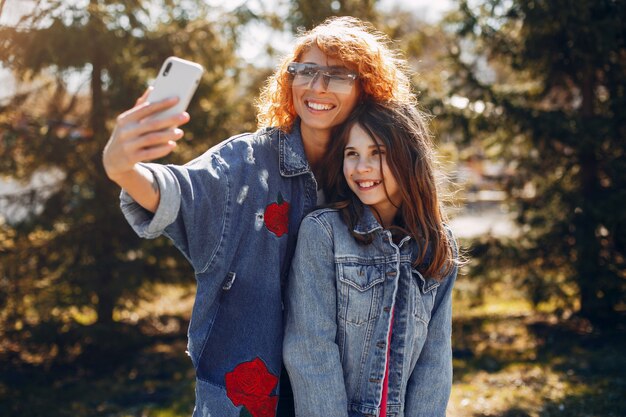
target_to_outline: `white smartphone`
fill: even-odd
[[[162,65],[158,75],[153,84],[153,88],[148,97],[148,102],[156,102],[171,97],[177,96],[179,100],[177,104],[163,112],[159,113],[159,117],[177,114],[184,112],[187,108],[191,99],[197,88],[204,70],[200,64],[175,57],[168,57]]]

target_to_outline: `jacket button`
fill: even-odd
[[[385,342],[381,341],[378,341],[376,345],[377,347],[383,349],[381,348],[385,348]]]
[[[384,312],[390,312],[391,308],[386,306],[386,307],[383,308]]]

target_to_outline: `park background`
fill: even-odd
[[[100,157],[117,115],[134,104],[167,56],[175,55],[199,62],[207,69],[189,110],[191,117],[185,137],[168,162],[184,163],[230,135],[255,129],[254,98],[282,52],[288,51],[293,34],[332,15],[354,15],[370,21],[392,38],[408,59],[422,108],[433,115],[432,125],[443,172],[455,185],[447,189],[451,222],[469,261],[460,273],[454,295],[453,349],[455,370],[449,417],[626,416],[626,265],[626,157],[626,3],[622,0],[487,0],[477,1],[276,0],[272,1],[128,0],[0,0],[0,416],[190,416],[193,405],[194,372],[185,353],[186,331],[194,295],[194,277],[187,263],[166,239],[139,240],[124,221],[118,206],[119,189],[105,178]]]

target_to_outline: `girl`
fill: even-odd
[[[433,152],[423,115],[412,106],[370,103],[357,109],[340,128],[327,153],[324,183],[327,196],[333,204],[309,215],[302,221],[286,299],[287,316],[284,343],[284,359],[293,387],[297,417],[330,416],[444,416],[451,388],[452,368],[451,341],[451,291],[457,275],[456,247],[453,238],[444,225],[433,172]]]

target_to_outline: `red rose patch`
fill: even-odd
[[[233,371],[225,374],[225,381],[227,396],[235,406],[243,406],[240,415],[241,417],[250,415],[253,417],[274,417],[278,400],[278,396],[270,396],[278,382],[278,378],[269,372],[263,361],[256,357],[253,361],[244,362],[236,366]]]
[[[288,232],[289,217],[288,216],[290,206],[288,202],[283,200],[282,194],[279,192],[277,198],[277,202],[272,203],[267,206],[264,213],[264,221],[266,228],[279,237]]]

